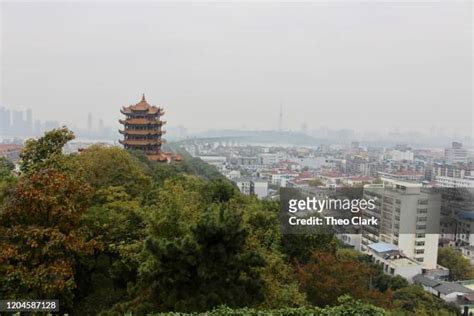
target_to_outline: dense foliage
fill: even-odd
[[[449,277],[451,281],[461,280],[465,280],[474,278],[474,270],[469,260],[462,255],[461,252],[451,247],[446,247],[444,248],[440,248],[438,252],[438,263],[443,266],[449,269],[450,273]]]
[[[131,153],[115,147],[93,146],[73,155],[64,155],[61,147],[74,136],[67,128],[47,132],[41,139],[28,141],[21,156],[20,175],[15,174],[10,163],[0,159],[0,298],[60,299],[61,312],[81,311],[81,315],[115,315],[129,312],[140,315],[150,313],[200,313],[209,311],[209,315],[241,314],[252,315],[383,315],[388,313],[453,314],[455,310],[400,278],[387,276],[364,255],[341,247],[332,235],[282,235],[278,218],[279,204],[271,201],[259,201],[254,197],[244,196],[212,167],[184,153],[184,162],[165,164],[149,161],[140,153]]]

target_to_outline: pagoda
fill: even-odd
[[[123,130],[118,131],[124,135],[124,139],[119,141],[127,150],[139,150],[144,152],[150,160],[162,161],[181,160],[180,157],[172,153],[166,153],[161,150],[161,146],[166,141],[161,137],[166,132],[161,128],[167,122],[160,119],[165,113],[163,108],[151,105],[146,101],[144,93],[141,100],[138,104],[128,106],[121,109],[121,113],[125,115],[126,118],[118,121],[124,126]]]

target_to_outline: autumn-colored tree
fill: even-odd
[[[33,171],[28,177],[22,177],[19,181],[11,195],[7,197],[4,207],[0,214],[0,298],[32,298],[36,299],[57,298],[63,299],[63,304],[69,304],[72,297],[72,291],[75,287],[74,272],[75,255],[89,254],[99,245],[94,241],[87,241],[84,237],[79,225],[80,217],[86,209],[91,192],[89,187],[83,182],[74,178],[70,175],[53,169]]]
[[[349,294],[352,298],[370,300],[371,295],[380,300],[380,295],[370,294],[370,282],[372,271],[363,263],[345,258],[338,259],[337,256],[327,252],[314,252],[312,256],[307,264],[299,264],[296,266],[298,279],[303,290],[306,292],[308,301],[317,306],[333,305],[337,303],[337,298],[342,295]]]

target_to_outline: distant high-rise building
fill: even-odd
[[[104,124],[103,119],[99,119],[98,124],[98,129],[101,134],[104,130]]]
[[[87,125],[88,133],[91,133],[92,132],[93,124],[93,118],[91,113],[89,113],[88,116],[87,121]]]
[[[26,112],[26,124],[25,124],[27,135],[31,135],[33,132],[33,122],[32,111],[31,109],[27,109]]]
[[[24,135],[25,131],[25,123],[22,111],[13,111],[12,114],[12,130],[14,135],[15,133],[15,136]]]
[[[11,115],[10,111],[5,108],[1,107],[0,108],[0,135],[6,135],[10,134],[11,130]]]
[[[467,163],[468,159],[468,154],[467,150],[463,148],[462,143],[458,142],[452,142],[452,147],[450,148],[446,148],[445,151],[445,157],[446,161],[448,164],[461,163]]]
[[[40,120],[35,120],[34,123],[34,133],[35,135],[39,135],[43,132],[42,125]]]

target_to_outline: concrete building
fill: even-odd
[[[413,161],[414,159],[414,154],[412,151],[404,150],[400,150],[394,149],[396,150],[392,150],[387,153],[387,158],[396,161],[402,161],[406,160],[409,161]]]
[[[251,184],[251,194],[253,194],[258,197],[256,198],[262,199],[267,197],[268,195],[268,182],[262,179],[252,179]]]
[[[470,245],[466,246],[464,246],[460,248],[462,255],[470,261],[471,265],[474,265],[474,246]]]
[[[428,269],[435,269],[437,265],[438,244],[440,219],[441,198],[440,194],[426,190],[419,184],[388,179],[384,179],[384,184],[364,185],[364,196],[365,200],[374,199],[376,207],[372,210],[363,211],[362,216],[369,218],[373,217],[378,219],[379,223],[378,227],[366,226],[362,227],[362,250],[366,252],[368,244],[383,242],[395,245],[409,258],[414,259]]]
[[[219,171],[221,171],[225,169],[227,158],[223,156],[199,156],[200,159],[209,164],[216,167]]]
[[[278,162],[278,156],[277,154],[263,153],[259,155],[261,162],[262,165],[268,166],[272,166],[277,164]]]
[[[456,142],[452,142],[452,144],[451,148],[446,148],[445,151],[445,159],[448,164],[461,163],[467,163],[468,159],[468,153],[466,149],[464,149],[462,143]]]
[[[435,182],[435,185],[439,187],[462,188],[474,188],[474,166],[471,164],[461,164],[437,164],[433,165],[432,170],[432,176]]]
[[[393,276],[398,275],[406,279],[411,283],[413,282],[413,277],[422,273],[423,266],[416,261],[405,256],[401,250],[396,245],[380,242],[379,243],[375,243],[367,245],[367,252],[371,257],[374,263],[380,265],[385,273]]]
[[[240,177],[232,180],[237,186],[241,193],[247,195],[254,195],[258,197],[256,198],[262,199],[268,197],[268,182],[262,179],[245,177]]]

